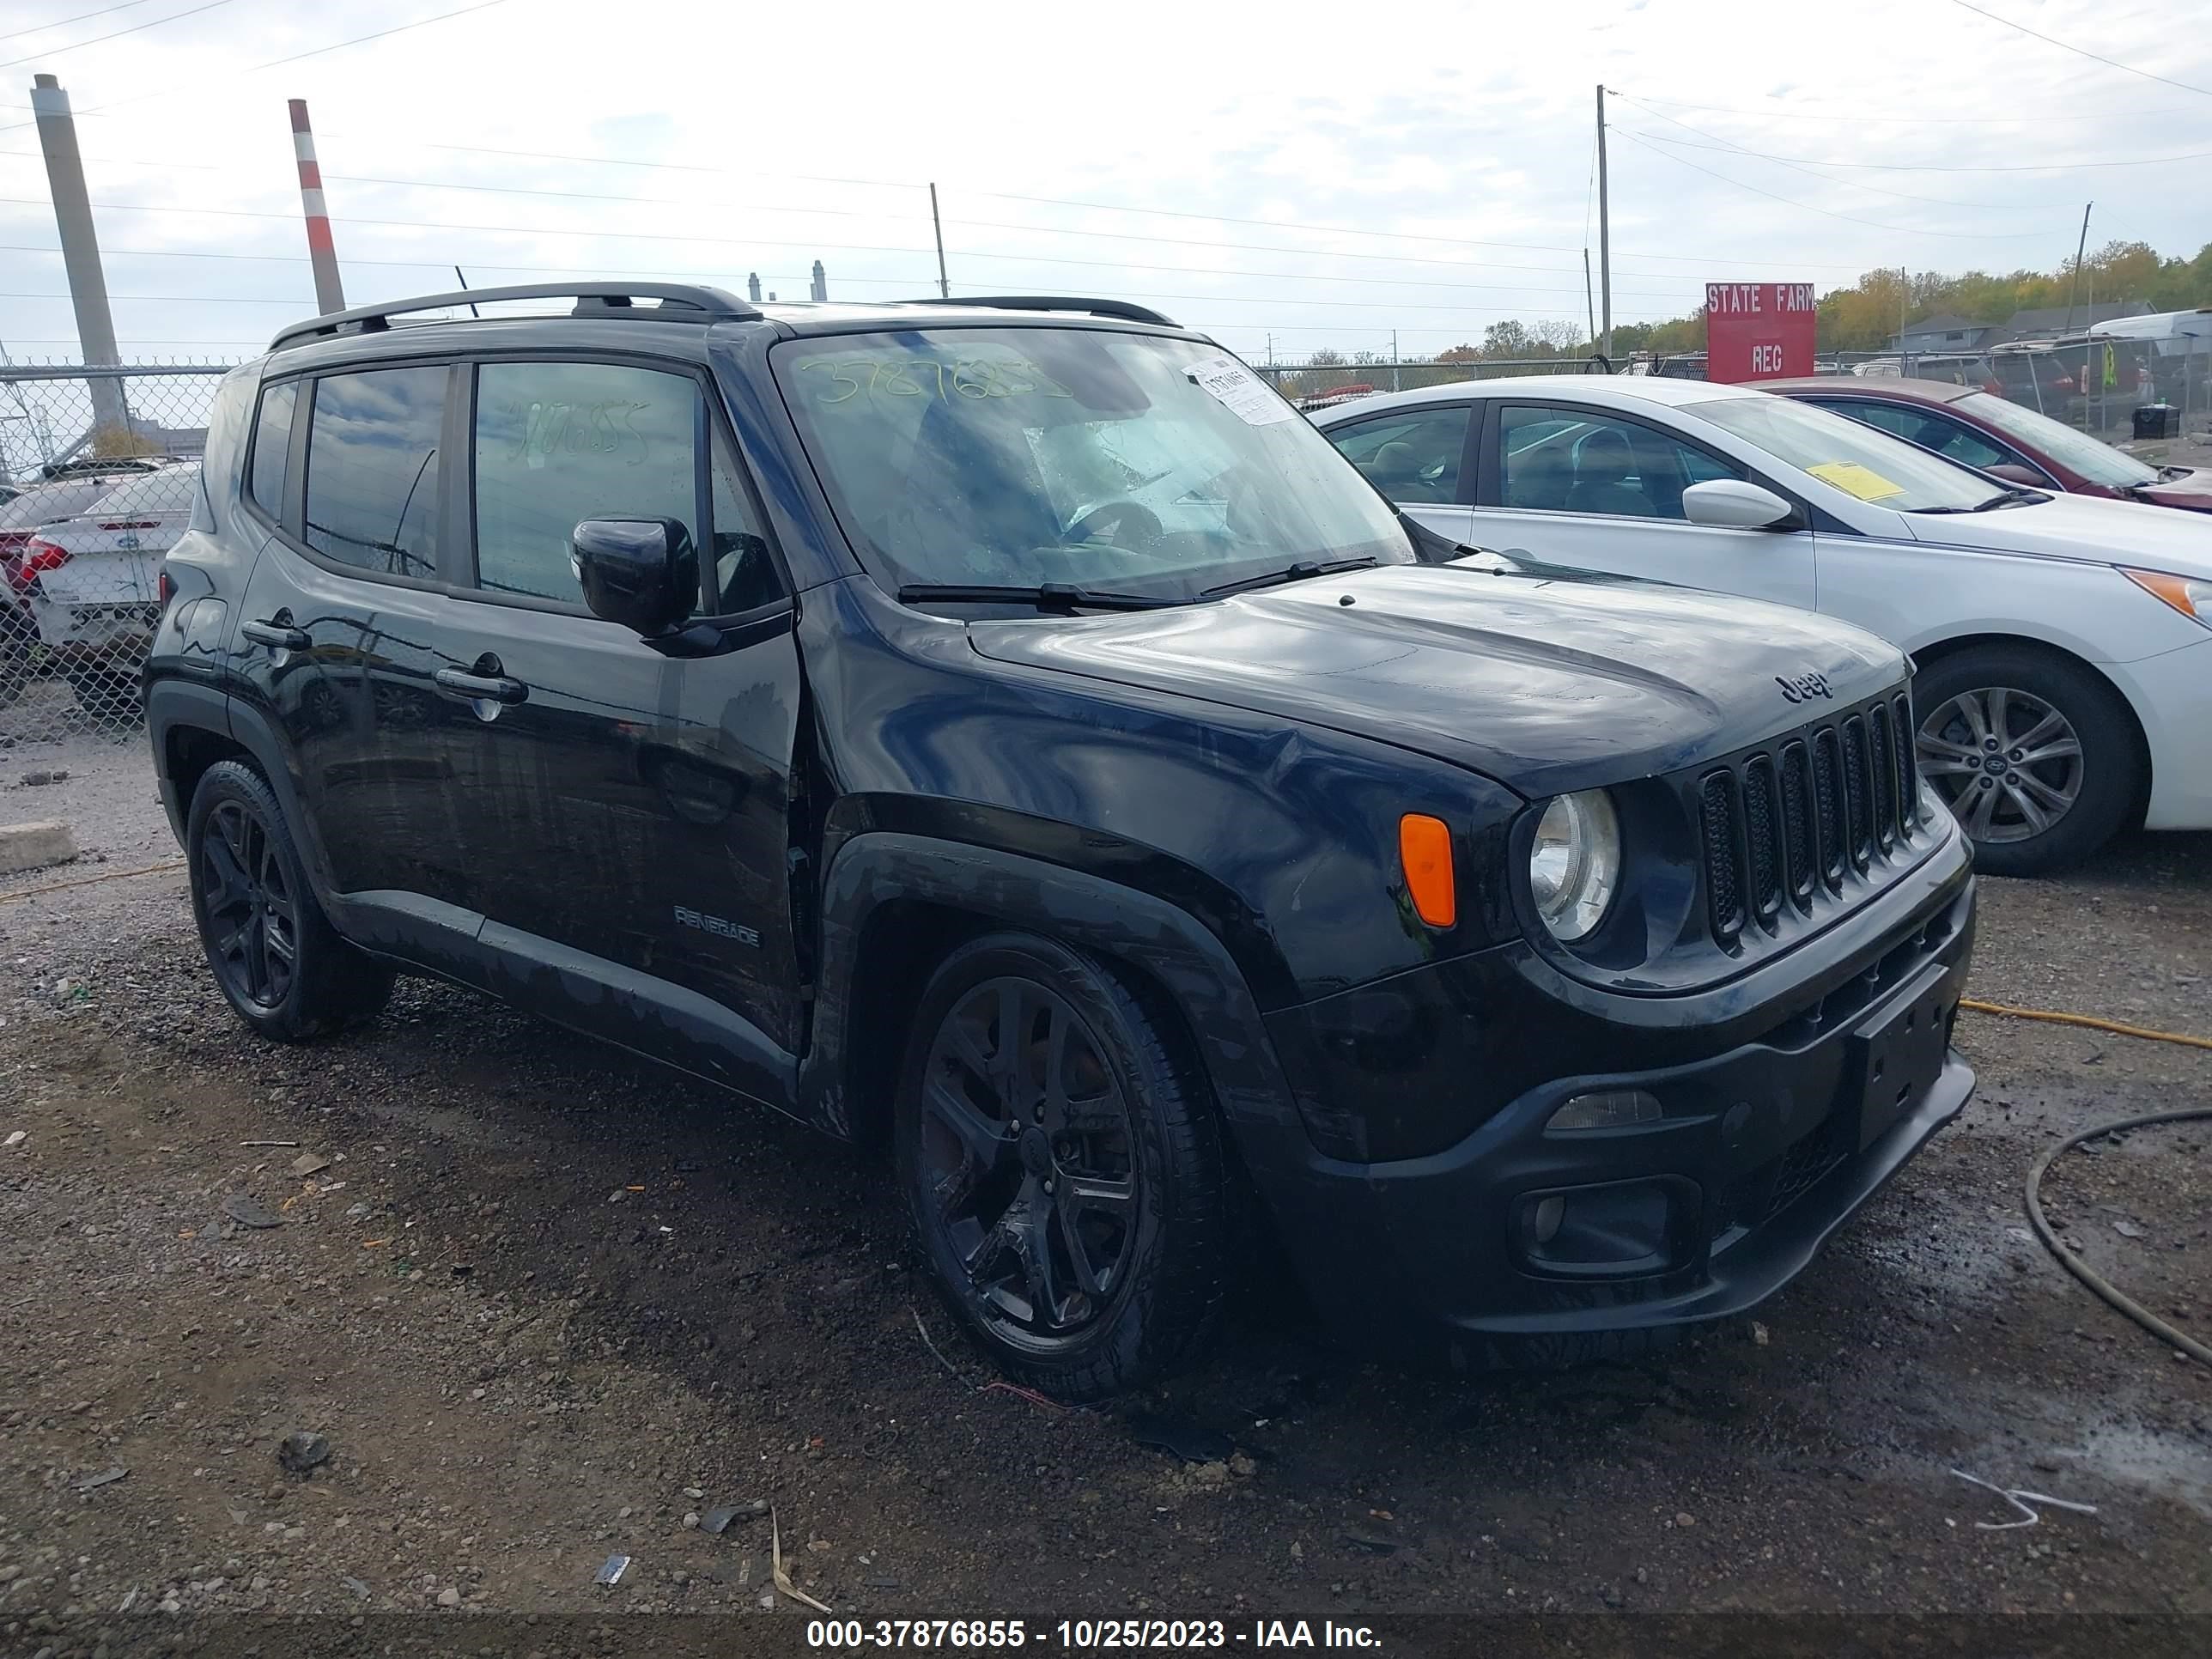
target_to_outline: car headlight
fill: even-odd
[[[1529,859],[1529,880],[1538,914],[1553,935],[1565,943],[1582,939],[1595,931],[1606,917],[1619,884],[1621,866],[1621,843],[1618,818],[1608,796],[1600,789],[1557,797],[1548,805],[1538,823]]]
[[[2136,584],[2186,617],[2212,627],[2212,581],[2168,574],[2123,568],[2123,573]]]

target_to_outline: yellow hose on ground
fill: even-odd
[[[2175,1043],[2212,1051],[2212,1039],[2136,1026],[2091,1016],[2063,1012],[2023,1008],[1963,998],[1957,1006],[1973,1012],[2081,1027],[2131,1037]]]
[[[0,903],[20,902],[46,894],[97,883],[185,868],[185,861],[180,858],[130,870],[107,872],[99,875],[48,884],[19,891],[0,894]]]

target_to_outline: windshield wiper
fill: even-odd
[[[1381,562],[1373,556],[1364,556],[1326,562],[1298,561],[1283,568],[1202,590],[1205,597],[1252,590],[1352,570],[1376,567]]]
[[[2014,487],[1978,504],[1969,510],[1977,513],[1990,511],[2004,507],[2043,501],[2048,499],[2045,492],[2025,487]]]
[[[910,584],[899,587],[896,597],[902,603],[1008,603],[1033,605],[1041,611],[1069,611],[1080,608],[1111,611],[1136,611],[1172,607],[1187,602],[1181,599],[1091,590],[1074,584],[1049,582],[1032,586],[1001,585]]]

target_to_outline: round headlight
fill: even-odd
[[[1530,854],[1529,879],[1538,913],[1549,931],[1560,940],[1570,942],[1589,936],[1604,920],[1620,882],[1621,845],[1617,815],[1603,791],[1587,791],[1553,799],[1540,818]]]

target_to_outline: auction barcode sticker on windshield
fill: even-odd
[[[1255,425],[1268,424],[1293,417],[1294,410],[1239,362],[1223,352],[1185,365],[1184,373],[1244,422]]]

